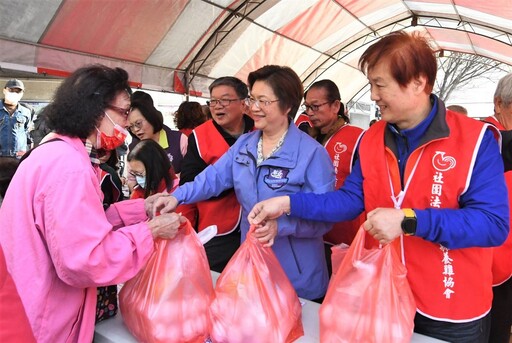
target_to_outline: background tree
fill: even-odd
[[[441,50],[438,54],[438,73],[434,89],[434,93],[438,95],[445,103],[449,100],[450,96],[454,90],[460,90],[471,85],[472,81],[478,78],[485,78],[493,82],[500,78],[496,74],[501,74],[504,72],[510,72],[510,67],[500,62],[481,56],[455,52],[450,52]]]

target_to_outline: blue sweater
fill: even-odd
[[[504,169],[499,146],[491,131],[487,129],[477,155],[470,185],[466,193],[462,195],[459,201],[460,209],[414,209],[418,220],[416,235],[426,240],[441,244],[448,248],[484,247],[501,245],[507,237],[509,229],[509,215],[507,191],[503,175]],[[290,195],[291,215],[306,219],[312,219],[335,222],[353,219],[364,210],[363,178],[360,164],[358,160],[351,173],[346,180],[342,188],[337,191],[322,194],[300,193]],[[400,131],[388,123],[388,128],[394,135],[397,148],[400,171],[402,178],[405,164],[411,152],[418,147],[420,140],[426,132],[438,110],[439,103],[437,98],[433,97],[433,109],[427,118],[415,128]]]

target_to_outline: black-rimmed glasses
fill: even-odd
[[[317,112],[320,108],[322,106],[326,104],[332,103],[334,101],[329,101],[319,104],[314,104],[310,105],[304,104],[301,106],[301,110],[306,112],[310,110],[314,112]]]
[[[226,107],[230,105],[231,103],[232,102],[241,100],[243,99],[209,99],[211,100],[207,101],[207,105],[210,107],[216,107],[218,103],[219,104],[223,107]]]

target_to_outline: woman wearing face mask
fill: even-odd
[[[4,99],[0,101],[0,156],[13,157],[20,158],[28,149],[28,125],[32,115],[31,110],[27,107],[21,104],[20,101],[24,93],[25,88],[22,81],[15,79],[10,79],[5,85],[3,91]]]
[[[53,131],[27,158],[21,161],[6,193],[0,214],[0,243],[4,251],[7,267],[15,283],[37,342],[91,342],[93,338],[96,304],[96,287],[123,283],[137,274],[152,254],[155,238],[173,238],[184,218],[176,214],[158,216],[148,221],[144,208],[144,200],[138,199],[114,203],[104,212],[99,182],[99,156],[123,143],[127,133],[125,128],[130,105],[130,90],[127,73],[123,69],[94,65],[79,69],[69,76],[58,89],[53,102],[45,108],[44,112]]]
[[[146,198],[153,194],[166,191],[171,193],[176,188],[178,181],[171,164],[164,150],[159,144],[152,140],[148,139],[139,142],[128,155],[127,159],[131,173],[135,178],[137,183],[131,195],[131,199]]]

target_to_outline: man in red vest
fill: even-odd
[[[364,130],[349,124],[349,119],[345,112],[345,108],[341,100],[339,89],[333,81],[326,79],[313,83],[305,93],[304,98],[304,108],[313,127],[307,132],[326,148],[332,161],[336,176],[335,189],[339,189],[343,184],[346,178],[350,174],[356,152],[356,146]],[[333,227],[324,237],[326,258],[329,272],[331,275],[331,246],[343,243],[350,245],[356,233],[363,221],[359,217],[352,221],[337,222]]]
[[[339,190],[322,194],[300,193],[273,198],[256,204],[248,217],[252,225],[285,214],[304,219],[336,222],[352,219],[364,211],[367,219],[362,226],[374,239],[374,244],[390,244],[397,249],[407,269],[407,278],[416,302],[417,310],[414,320],[414,332],[451,342],[471,342],[488,343],[493,277],[492,269],[493,247],[503,244],[509,232],[509,203],[504,175],[504,168],[496,135],[500,133],[492,126],[446,109],[442,100],[432,93],[437,69],[436,57],[427,40],[418,32],[410,34],[399,30],[385,36],[366,50],[359,60],[360,69],[367,75],[371,88],[371,96],[380,108],[382,119],[367,129],[359,144],[359,156],[344,184]]]
[[[183,159],[180,177],[180,184],[193,181],[196,176],[209,166],[214,164],[235,142],[239,136],[252,130],[255,122],[245,114],[247,109],[244,101],[248,95],[248,89],[245,83],[234,77],[222,77],[217,79],[209,86],[210,96],[209,106],[213,118],[194,129],[189,137],[187,153]],[[221,272],[240,245],[240,230],[241,208],[237,200],[233,189],[229,189],[217,197],[195,204],[197,217],[197,222],[196,229],[200,231],[211,225],[217,225],[218,234],[204,246],[212,270]],[[188,218],[192,223],[196,218]]]
[[[489,343],[508,343],[511,335],[512,317],[512,234],[510,233],[505,243],[498,247],[494,248],[493,263],[493,303],[491,311],[491,329]],[[505,178],[509,192],[509,202],[512,202],[512,73],[509,73],[499,81],[494,94],[494,115],[483,120],[492,124],[500,130],[502,137],[502,153],[505,169]]]

